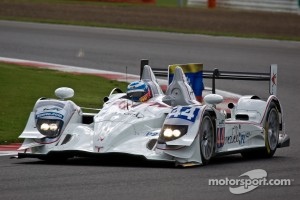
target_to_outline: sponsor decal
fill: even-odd
[[[276,85],[277,79],[276,81],[277,77],[277,74],[274,74],[274,72],[271,79],[272,81],[272,86]]]
[[[129,112],[124,113],[124,115],[133,116],[137,118],[142,118],[145,116],[140,112],[129,111]]]
[[[225,143],[227,144],[238,143],[239,141],[238,131],[238,127],[236,126],[235,125],[232,129],[232,134],[228,136],[225,137]]]
[[[147,131],[146,136],[155,136],[159,134],[159,132],[148,132]]]
[[[61,108],[57,107],[53,107],[49,108],[44,108],[43,111],[50,111],[48,110],[58,111],[58,112],[62,110]]]
[[[157,102],[149,102],[149,104],[148,102],[149,106],[160,107],[171,107],[168,105],[163,103]]]
[[[292,179],[268,179],[267,177],[267,173],[265,170],[261,169],[255,169],[244,173],[239,176],[239,178],[233,179],[228,178],[228,177],[221,179],[209,179],[208,181],[208,185],[211,186],[229,186],[229,190],[232,194],[236,194],[237,195],[246,193],[251,191],[259,187],[260,186],[290,186],[294,180]]]
[[[157,108],[164,107],[171,107],[168,105],[163,103],[157,102],[136,102],[132,105],[132,109],[133,108],[140,106],[146,106],[159,107]]]
[[[249,138],[251,134],[250,132],[240,132],[239,135],[239,143],[240,145],[244,145],[247,138]]]
[[[55,117],[61,119],[65,118],[63,117],[65,116],[59,113],[53,112],[44,112],[36,115],[36,119],[39,118],[51,117]]]
[[[105,147],[101,146],[95,146],[95,150],[96,148],[97,152],[101,153],[99,152],[102,152],[102,149]]]
[[[200,110],[200,108],[194,107],[176,107],[172,109],[172,110],[167,117],[168,119],[173,118],[177,118],[190,121],[193,122],[195,122],[196,119]]]
[[[222,148],[224,146],[225,140],[225,127],[220,127],[222,128],[217,128],[217,148]]]
[[[228,144],[239,143],[239,145],[243,146],[245,143],[247,139],[248,138],[252,135],[251,134],[250,132],[239,132],[239,127],[235,126],[232,129],[232,134],[228,136],[225,137],[225,144]]]
[[[122,101],[117,101],[113,103],[113,105],[117,105],[121,110],[124,110],[130,108],[132,105],[131,101],[127,100],[120,100]]]

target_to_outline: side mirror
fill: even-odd
[[[74,95],[74,90],[71,88],[65,87],[61,87],[55,90],[55,94],[59,99],[63,100],[67,98],[72,98]]]
[[[224,100],[222,96],[217,94],[209,94],[204,97],[204,102],[211,105],[215,105],[223,102],[223,100]]]

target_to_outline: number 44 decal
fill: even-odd
[[[195,122],[197,116],[199,112],[200,108],[194,107],[176,107],[169,113],[168,118],[177,118],[187,120],[193,122]]]

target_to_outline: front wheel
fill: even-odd
[[[207,164],[213,155],[214,151],[214,127],[212,119],[210,115],[206,112],[203,116],[202,121],[200,127],[199,139],[200,141],[200,152],[203,164]]]

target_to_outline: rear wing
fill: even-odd
[[[266,73],[246,72],[221,71],[220,70],[216,68],[213,70],[202,70],[202,78],[211,79],[212,79],[212,93],[215,94],[216,90],[215,80],[218,79],[237,80],[258,81],[269,81],[269,91],[270,95],[277,95],[277,77],[278,79],[277,72],[277,64],[272,64],[270,67],[270,71]],[[168,69],[160,68],[152,68],[153,73],[157,76],[161,77],[165,77],[169,78],[170,74],[169,75]],[[149,65],[149,60],[141,60],[140,73],[141,76],[143,69],[145,65]],[[203,84],[201,79],[199,83],[199,84]],[[193,86],[191,85],[193,89],[194,90]]]

